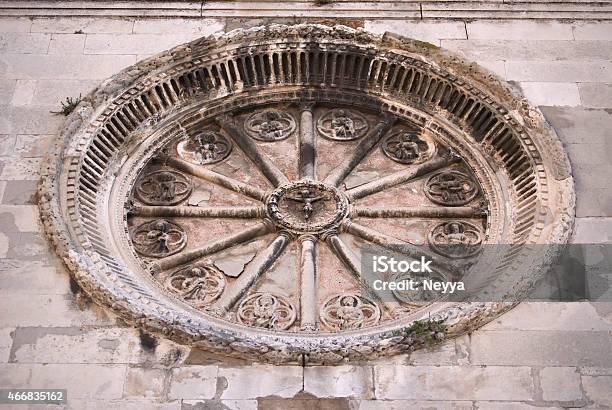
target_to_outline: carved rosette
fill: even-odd
[[[209,306],[214,301],[219,298],[225,287],[225,280],[224,276],[220,270],[211,264],[207,263],[198,263],[180,270],[171,274],[165,281],[165,287],[169,290],[176,294],[182,299],[198,308]]]
[[[177,149],[180,157],[190,162],[205,165],[214,164],[222,161],[228,157],[232,149],[232,145],[230,141],[218,132],[212,131],[204,131],[202,133],[179,142]]]
[[[187,199],[191,193],[193,188],[191,179],[179,172],[172,170],[158,170],[142,176],[136,183],[135,194],[140,201],[148,205],[167,205],[165,206],[175,205]]]
[[[482,234],[479,228],[472,224],[467,222],[457,221],[451,221],[436,225],[430,231],[428,235],[428,242],[432,249],[439,254],[452,258],[466,258],[474,255],[480,250],[482,242]]]
[[[292,115],[283,110],[267,109],[252,114],[247,118],[244,124],[244,128],[248,135],[258,140],[266,142],[271,142],[286,139],[294,133],[297,127],[296,122]]]
[[[416,164],[424,162],[432,157],[435,151],[435,144],[428,138],[413,131],[405,130],[401,130],[391,134],[385,138],[382,144],[382,149],[385,155],[396,162],[404,164]]]
[[[423,275],[417,275],[411,272],[400,272],[392,275],[392,281],[397,282],[413,280],[415,289],[399,290],[395,289],[391,291],[395,298],[399,301],[412,307],[419,307],[427,304],[439,299],[443,296],[440,292],[424,288],[423,283],[424,280],[430,280],[433,282],[444,282],[448,280],[442,276],[435,272],[427,276]]]
[[[291,302],[287,299],[281,296],[268,293],[254,293],[246,298],[240,305],[237,312],[237,319],[242,324],[255,327],[277,330],[284,330],[289,328],[295,322],[297,315],[297,311]]]
[[[334,331],[359,329],[375,325],[378,323],[381,317],[381,311],[377,304],[369,299],[356,294],[346,293],[331,295],[322,305],[320,315],[320,319],[326,328]]]
[[[478,186],[473,179],[464,173],[455,170],[439,172],[429,178],[426,183],[424,189],[425,195],[433,202],[441,205],[456,206],[465,205],[474,199],[478,193]]]
[[[187,234],[181,226],[163,219],[160,219],[144,223],[138,226],[132,233],[132,242],[135,249],[138,253],[144,256],[156,258],[160,258],[178,253],[186,246],[187,240]]]
[[[334,109],[327,112],[318,119],[317,124],[317,128],[320,134],[325,137],[333,140],[342,141],[348,141],[358,139],[362,137],[367,133],[369,126],[367,119],[360,113],[354,110],[346,109]]]

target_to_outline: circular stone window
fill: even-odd
[[[274,362],[335,363],[409,351],[423,341],[413,334],[415,322],[433,319],[444,322],[450,336],[473,329],[513,306],[513,302],[460,303],[429,297],[415,299],[396,291],[393,300],[383,300],[369,290],[360,273],[359,249],[370,244],[397,251],[416,247],[445,261],[471,261],[486,244],[505,244],[507,251],[498,257],[493,267],[514,267],[514,272],[539,272],[555,255],[551,252],[525,260],[520,245],[566,243],[573,220],[573,184],[567,157],[540,113],[495,76],[427,44],[388,34],[381,36],[343,27],[273,25],[195,40],[130,67],[105,82],[87,96],[68,120],[43,171],[40,206],[47,233],[79,284],[96,300],[135,325],[191,345],[228,355]],[[508,274],[502,277],[509,301],[538,278],[534,275]],[[438,281],[450,271],[441,261]]]

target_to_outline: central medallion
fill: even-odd
[[[337,228],[342,221],[348,214],[348,199],[336,188],[323,183],[309,180],[302,180],[284,185],[275,190],[267,199],[266,210],[270,218],[280,227],[294,233],[320,233]]]

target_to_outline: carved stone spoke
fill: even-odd
[[[433,206],[425,207],[363,207],[357,206],[353,208],[352,214],[356,217],[375,218],[482,218],[486,217],[486,209],[479,207],[437,207]]]
[[[157,217],[186,217],[209,218],[231,218],[244,219],[263,218],[265,215],[265,208],[261,206],[210,207],[180,206],[146,206],[136,205],[132,208],[131,213],[136,216]]]

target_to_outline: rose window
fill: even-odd
[[[441,52],[393,35],[378,36],[346,28],[304,25],[271,27],[236,32],[183,45],[124,70],[87,97],[70,120],[56,144],[41,186],[41,207],[47,231],[78,282],[93,298],[136,325],[179,341],[224,354],[261,360],[332,363],[402,352],[416,347],[405,331],[416,321],[434,317],[447,325],[451,336],[484,323],[512,306],[502,301],[461,304],[422,288],[410,293],[395,290],[388,299],[374,292],[361,273],[361,250],[370,245],[408,255],[418,253],[436,258],[434,281],[461,280],[455,266],[478,264],[486,245],[507,244],[507,251],[488,264],[515,272],[536,271],[554,256],[525,261],[517,246],[528,243],[562,243],[567,240],[573,214],[573,188],[565,153],[539,113],[493,77]],[[533,278],[505,273],[499,280],[511,293],[528,285]]]

